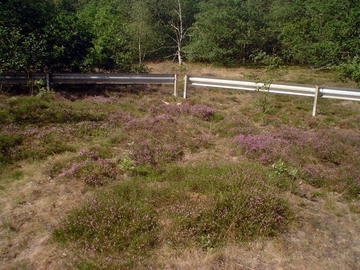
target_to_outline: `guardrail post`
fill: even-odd
[[[188,76],[186,75],[185,74],[184,81],[184,87],[183,98],[186,99],[187,97],[188,80]]]
[[[50,91],[50,82],[49,73],[46,73],[46,85],[47,91]]]
[[[316,116],[317,101],[319,96],[319,88],[320,90],[319,86],[316,86],[315,91],[314,102],[313,106],[313,110],[312,115],[313,117]]]
[[[174,74],[174,96],[177,97],[177,74]]]

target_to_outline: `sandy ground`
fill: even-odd
[[[88,192],[84,184],[77,181],[61,178],[51,179],[41,172],[45,170],[46,162],[39,164],[38,163],[22,166],[21,170],[24,175],[23,179],[8,186],[6,190],[1,193],[0,200],[0,269],[65,269],[70,267],[66,259],[67,253],[51,240],[51,234],[55,226],[65,215],[70,209],[86,198]],[[42,170],[38,170],[40,166]]]

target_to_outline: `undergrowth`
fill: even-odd
[[[359,159],[360,147],[358,106],[343,105],[339,102],[322,101],[317,118],[311,118],[311,101],[301,98],[291,99],[279,96],[269,96],[261,106],[256,102],[242,102],[244,94],[225,93],[226,106],[218,103],[209,95],[194,95],[188,100],[179,102],[164,91],[107,92],[100,95],[79,97],[72,101],[56,93],[35,97],[23,96],[2,96],[3,102],[0,107],[0,191],[5,192],[8,185],[22,177],[21,162],[45,162],[44,172],[50,180],[65,181],[70,179],[84,183],[95,191],[95,195],[63,217],[53,232],[54,239],[72,251],[71,261],[78,269],[96,269],[157,268],[153,255],[165,245],[175,249],[198,248],[211,253],[229,244],[252,241],[260,237],[275,237],[287,230],[296,219],[289,197],[298,195],[298,182],[303,182],[323,192],[336,192],[343,201],[358,201],[360,196]],[[167,98],[173,102],[162,102]]]
[[[249,240],[263,236],[274,236],[284,231],[288,227],[293,215],[286,199],[282,198],[271,188],[265,184],[266,175],[257,170],[259,165],[249,164],[234,166],[225,165],[217,167],[206,165],[201,165],[194,167],[171,167],[165,172],[159,174],[157,178],[137,177],[113,186],[109,190],[102,192],[79,208],[71,212],[68,216],[54,232],[55,239],[64,243],[74,242],[83,254],[78,260],[83,263],[90,254],[96,254],[92,263],[98,267],[114,268],[119,267],[135,267],[148,263],[147,260],[155,250],[165,244],[170,245],[174,248],[182,248],[197,246],[207,251],[223,246],[230,242]],[[111,261],[105,259],[111,257]]]

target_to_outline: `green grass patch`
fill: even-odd
[[[5,124],[16,123],[14,124],[21,125],[34,124],[41,125],[51,123],[72,123],[82,121],[100,121],[104,119],[104,114],[103,114],[97,110],[92,110],[88,107],[77,108],[76,103],[71,103],[70,101],[53,98],[48,99],[37,96],[25,96],[21,97],[13,97],[7,100],[0,113],[5,117],[1,117],[0,123]]]
[[[95,270],[105,263],[110,268],[115,265],[126,267],[135,267],[150,258],[153,253],[164,244],[170,244],[175,248],[191,247],[196,246],[207,250],[225,245],[229,242],[239,242],[263,236],[271,237],[287,229],[293,215],[286,200],[279,197],[273,188],[265,184],[266,173],[257,165],[252,163],[235,166],[217,166],[203,165],[192,167],[173,166],[161,174],[157,179],[152,175],[139,175],[132,179],[112,187],[108,190],[99,194],[80,208],[73,210],[54,232],[54,238],[58,241],[65,243],[75,243],[77,247],[85,252],[83,259],[90,253],[95,254],[96,259],[91,262],[96,264]],[[105,262],[105,258],[113,258],[113,262]]]

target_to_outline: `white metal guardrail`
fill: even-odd
[[[330,88],[331,87],[282,84],[274,83],[270,84],[248,81],[242,81],[209,77],[185,76],[183,97],[186,98],[189,86],[193,86],[228,89],[267,92],[271,93],[292,95],[314,97],[314,103],[312,115],[315,116],[316,112],[317,101],[319,97],[325,98],[356,101],[360,101],[360,89]],[[109,73],[34,73],[29,75],[23,74],[0,74],[0,84],[25,84],[30,81],[39,80],[43,80],[49,90],[51,84],[129,84],[170,84],[174,85],[174,96],[177,96],[177,74],[143,74]]]
[[[109,73],[39,73],[27,74],[0,74],[0,84],[25,84],[32,80],[43,80],[49,90],[51,84],[121,84],[125,85],[136,84],[170,84],[174,85],[174,95],[177,95],[177,74],[143,74]]]
[[[343,89],[315,86],[281,84],[275,83],[269,84],[246,81],[242,81],[209,77],[185,76],[183,97],[187,99],[188,89],[189,86],[193,86],[228,89],[254,91],[267,92],[271,93],[292,95],[314,97],[314,102],[312,115],[315,116],[316,112],[317,101],[319,97],[345,100],[360,101],[360,89]]]

